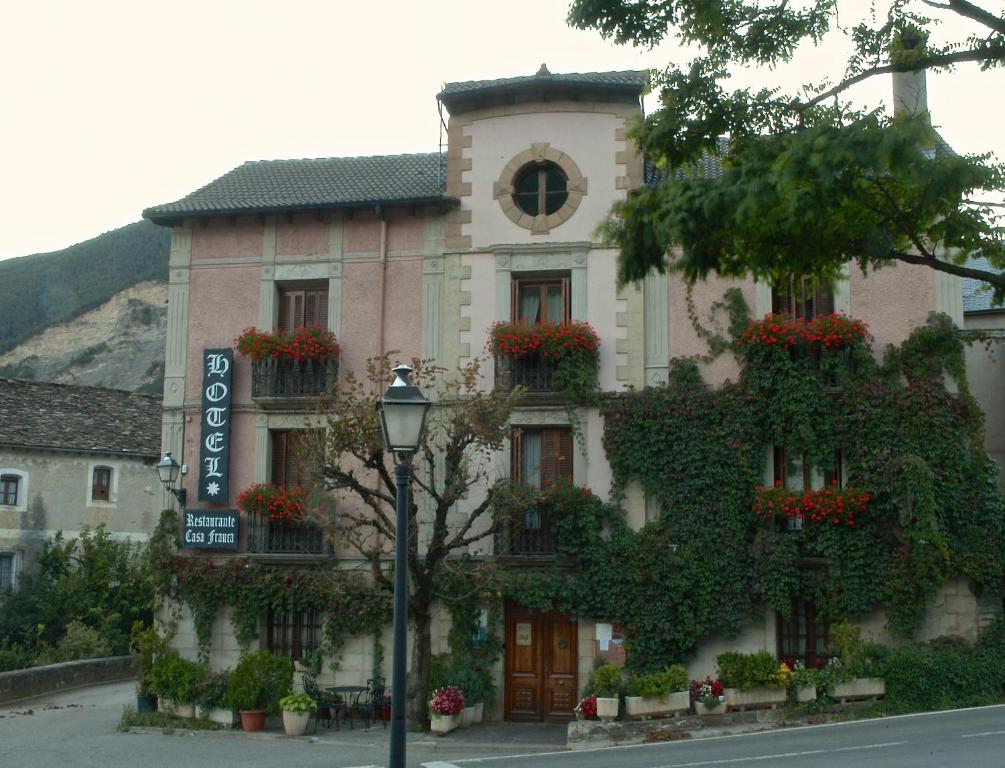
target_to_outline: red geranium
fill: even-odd
[[[433,692],[433,696],[431,708],[433,713],[441,715],[455,715],[460,713],[464,708],[464,695],[459,687],[452,685],[445,686],[447,687],[437,689]]]
[[[234,343],[239,354],[258,362],[268,357],[287,357],[297,362],[337,360],[341,348],[333,333],[316,325],[299,327],[292,334],[274,330],[270,332],[254,328],[246,328]]]
[[[784,488],[779,481],[772,488],[760,487],[755,489],[755,499],[752,506],[757,515],[768,519],[781,518],[791,519],[796,518],[810,522],[829,522],[833,525],[855,526],[855,517],[866,511],[871,495],[867,492],[851,488],[840,488],[836,482],[822,489],[797,492]]]
[[[288,489],[265,483],[253,485],[241,492],[237,499],[237,506],[249,514],[254,514],[273,521],[301,521],[305,514],[308,497],[308,490],[298,485]]]
[[[594,329],[586,322],[574,321],[567,323],[539,323],[533,324],[518,322],[498,321],[490,326],[487,350],[490,354],[507,356],[517,360],[538,352],[551,359],[582,355],[596,358],[600,342],[599,337]]]

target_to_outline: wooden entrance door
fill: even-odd
[[[577,700],[577,624],[575,619],[563,614],[534,612],[514,604],[508,604],[506,611],[505,688],[505,717],[509,720],[535,721],[550,720],[571,720]]]

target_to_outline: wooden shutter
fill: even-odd
[[[792,278],[786,278],[774,286],[772,292],[772,312],[776,314],[793,315],[795,313],[793,284]]]
[[[572,435],[570,429],[547,429],[542,431],[541,470],[541,487],[546,488],[562,480],[572,481]]]
[[[286,487],[287,483],[287,454],[288,432],[272,432],[272,456],[271,479],[273,485],[282,487]]]
[[[812,316],[808,316],[808,318],[828,314],[833,314],[835,310],[833,287],[829,281],[817,281],[814,287],[813,295],[814,303]]]
[[[327,289],[304,291],[304,316],[301,324],[305,326],[316,325],[327,330],[328,324],[328,293]]]

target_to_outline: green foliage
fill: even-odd
[[[624,691],[626,687],[624,675],[622,668],[611,663],[597,667],[591,674],[587,690],[600,697],[611,698],[619,697]]]
[[[0,672],[4,672],[24,668],[30,666],[30,659],[24,648],[19,645],[11,643],[5,639],[0,641]]]
[[[25,581],[21,589],[6,598],[0,607],[0,637],[22,649],[24,655],[33,658],[41,654],[41,661],[50,661],[77,652],[110,655],[127,653],[129,636],[134,621],[150,622],[152,615],[152,585],[141,545],[112,539],[104,525],[92,529],[84,526],[78,539],[64,540],[61,532],[45,543],[38,559],[38,575]],[[66,637],[69,624],[77,622],[71,638]],[[85,627],[95,634],[81,632]]]
[[[0,262],[0,351],[4,353],[52,324],[68,321],[102,304],[114,294],[142,281],[166,279],[170,232],[165,228],[143,221],[126,226],[56,252],[20,257]]]
[[[884,713],[891,714],[977,706],[1002,702],[1005,697],[1005,619],[1000,613],[976,645],[972,646],[947,638],[919,644],[909,644],[892,648],[882,647],[877,649],[876,675],[884,679],[887,692],[879,707]]]
[[[177,730],[187,732],[198,730],[220,730],[225,727],[209,720],[185,718],[180,718],[165,712],[150,712],[138,713],[130,705],[123,708],[123,714],[117,727],[118,731],[127,731],[131,728],[160,728],[164,734],[172,734]]]
[[[290,693],[279,700],[279,707],[282,711],[289,712],[310,712],[317,709],[317,702],[305,693]]]
[[[176,651],[169,650],[157,656],[150,671],[150,679],[153,690],[160,697],[169,699],[178,704],[188,704],[195,703],[207,671],[202,665],[184,658]]]
[[[250,710],[263,709],[272,714],[278,714],[280,700],[291,687],[293,676],[293,664],[288,658],[272,655],[267,649],[243,655],[229,678],[226,699],[228,706],[237,710]]]
[[[221,609],[232,606],[231,623],[239,647],[244,651],[258,638],[260,617],[269,610],[294,612],[317,611],[324,615],[324,654],[334,662],[343,643],[350,636],[376,633],[387,623],[391,614],[391,595],[378,586],[369,584],[350,573],[320,565],[297,568],[277,567],[257,562],[217,564],[205,558],[178,556],[175,547],[178,520],[176,512],[165,510],[150,543],[150,561],[152,575],[161,596],[172,598],[188,606],[192,612],[201,660],[208,659],[213,623]]]
[[[553,607],[625,624],[630,665],[638,672],[654,671],[691,653],[702,637],[732,635],[760,602],[787,615],[795,597],[813,598],[820,616],[835,621],[884,607],[896,632],[909,637],[922,622],[926,605],[947,576],[965,575],[977,589],[998,589],[1005,572],[1005,513],[995,470],[983,450],[982,415],[967,390],[952,324],[935,315],[878,367],[864,344],[830,358],[757,344],[740,348],[741,377],[714,390],[704,384],[694,361],[675,361],[667,385],[624,394],[603,404],[604,442],[617,490],[636,480],[661,506],[660,516],[637,532],[626,530],[619,512],[589,499],[563,501],[561,543],[567,535],[571,544],[563,553],[579,567],[575,573],[521,574],[509,583],[507,594],[532,607]],[[870,493],[869,507],[849,525],[809,524],[795,531],[753,514],[754,487],[763,484],[765,446],[782,446],[818,471],[836,470],[835,455],[840,449],[846,483]],[[945,390],[946,372],[958,381],[957,393]]]
[[[790,274],[833,276],[852,258],[864,268],[880,267],[895,259],[957,273],[969,253],[981,252],[993,267],[973,274],[994,285],[999,303],[1005,299],[1005,236],[993,204],[972,201],[991,199],[1005,187],[1005,168],[991,156],[963,156],[942,150],[927,114],[916,117],[861,110],[849,102],[849,86],[872,77],[974,61],[988,67],[1005,63],[1005,27],[998,16],[968,4],[939,4],[940,11],[967,26],[968,32],[937,36],[954,25],[939,26],[928,18],[932,6],[924,0],[903,0],[857,20],[854,4],[824,1],[793,4],[780,0],[722,0],[639,3],[626,0],[574,0],[569,23],[633,44],[652,45],[669,36],[693,51],[692,61],[652,74],[659,107],[638,122],[630,134],[648,159],[664,170],[664,180],[616,204],[604,234],[619,247],[619,281],[640,281],[652,269],[667,270],[667,254],[681,246],[672,266],[693,281],[714,272],[724,276],[751,274],[768,279]],[[826,39],[852,50],[844,72],[821,72],[817,80],[789,94],[778,87],[777,67],[792,66],[794,51]],[[762,88],[726,88],[732,71],[764,79]],[[721,166],[721,172],[707,173],[709,156]],[[952,262],[941,261],[935,251],[958,254]]]
[[[655,672],[643,675],[631,675],[629,687],[630,695],[645,697],[661,697],[679,691],[687,690],[688,684],[688,677],[686,668],[682,665],[676,664],[661,672]]]
[[[155,693],[152,675],[154,664],[157,659],[168,651],[169,647],[167,638],[160,635],[154,626],[146,627],[142,621],[135,621],[132,627],[129,645],[129,651],[132,658],[133,666],[137,673],[137,693],[143,695]]]
[[[229,686],[230,674],[229,670],[221,672],[207,672],[198,686],[195,700],[197,704],[205,708],[223,708],[227,706],[226,699]]]
[[[779,664],[772,653],[765,651],[754,653],[727,652],[716,656],[716,662],[719,672],[719,678],[725,687],[746,690],[757,687],[784,687],[785,682],[779,673]]]
[[[486,690],[491,681],[491,669],[484,667],[476,666],[474,659],[468,658],[459,662],[455,662],[446,670],[445,675],[446,684],[456,686],[462,690],[466,704],[472,705],[484,702],[486,698]]]
[[[107,639],[97,630],[87,626],[78,620],[73,620],[66,626],[65,635],[58,643],[55,648],[51,648],[46,645],[41,646],[34,659],[34,665],[38,666],[81,659],[101,658],[111,656],[111,646]]]

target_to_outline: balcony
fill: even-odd
[[[495,385],[499,390],[510,391],[517,387],[522,387],[530,393],[548,393],[553,392],[555,372],[559,362],[539,354],[533,354],[517,359],[507,356],[495,355]]]
[[[257,514],[248,515],[249,534],[248,539],[248,551],[261,554],[294,554],[298,555],[313,554],[317,555],[332,554],[334,549],[326,541],[321,527],[314,523],[298,521],[275,521],[264,519]]]
[[[338,362],[331,360],[317,360],[295,361],[286,355],[276,357],[268,357],[252,362],[252,398],[264,405],[277,400],[280,404],[291,399],[315,397],[324,394],[332,389],[338,380]]]
[[[497,557],[553,557],[557,551],[557,542],[552,532],[551,519],[551,505],[538,503],[526,509],[521,515],[499,519],[494,542],[494,551]]]

